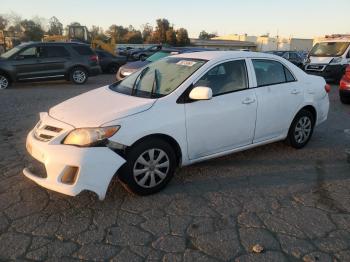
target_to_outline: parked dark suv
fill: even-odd
[[[89,45],[71,42],[67,43],[53,42],[49,43],[37,42],[32,42],[19,45],[0,56],[0,89],[6,89],[12,82],[19,81],[33,81],[53,79],[64,79],[69,80],[76,84],[84,84],[87,80],[89,76],[94,76],[100,73],[101,69],[99,65],[98,57],[95,52],[91,49]]]

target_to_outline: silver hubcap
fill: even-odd
[[[154,148],[155,149],[150,149],[141,154],[136,161],[134,165],[133,171],[133,175],[136,182],[139,186],[146,188],[151,188],[156,186],[162,182],[166,177],[168,173],[170,165],[169,157],[163,150]]]
[[[309,117],[305,116],[298,121],[298,122],[295,128],[295,130],[294,134],[296,142],[300,144],[304,143],[309,137],[311,133],[312,127],[312,123]]]
[[[86,77],[86,76],[85,72],[84,72],[80,70],[76,70],[75,72],[74,70],[73,77],[74,81],[78,83],[83,83],[85,81]]]
[[[8,87],[8,83],[9,85],[8,81],[4,76],[0,76],[0,89],[4,89]]]

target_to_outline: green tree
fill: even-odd
[[[152,40],[153,28],[149,23],[145,23],[147,24],[142,25],[142,35],[143,41],[147,43],[151,41]]]
[[[208,40],[212,38],[218,36],[214,33],[207,33],[207,32],[203,30],[204,31],[201,31],[198,38],[204,40]]]
[[[185,46],[190,44],[190,39],[189,39],[187,30],[185,28],[181,28],[176,31],[176,33],[177,45],[181,46]]]
[[[26,20],[21,21],[21,23],[20,24],[23,29],[22,41],[40,41],[42,38],[44,34],[44,32],[40,25],[40,24],[35,23],[34,21],[25,19]]]
[[[107,30],[107,34],[109,35],[115,39],[117,43],[124,43],[124,38],[125,36],[128,32],[128,28],[126,28],[122,26],[114,24],[109,27],[109,30]]]
[[[61,22],[54,16],[50,18],[49,23],[49,29],[47,33],[50,35],[62,35],[63,33],[63,26]]]
[[[175,46],[177,43],[177,39],[175,30],[171,27],[172,28],[168,28],[170,29],[166,31],[166,42],[167,44]]]
[[[169,29],[170,28],[170,24],[168,20],[164,18],[162,19],[157,19],[156,22],[157,25],[156,28],[153,33],[152,37],[152,41],[156,43],[166,43],[166,33]]]
[[[0,30],[5,30],[9,22],[8,19],[7,20],[4,16],[0,15]]]
[[[102,40],[106,40],[106,37],[103,31],[103,28],[95,25],[92,25],[92,26],[89,31],[90,31],[90,32],[92,39]]]
[[[134,31],[130,31],[124,36],[123,41],[123,42],[131,44],[142,44],[143,42],[143,40],[141,32],[137,30],[132,30]]]

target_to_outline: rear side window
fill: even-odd
[[[271,60],[254,59],[253,62],[254,67],[257,80],[257,84],[260,88],[260,86],[264,86],[278,84],[295,81],[294,77],[291,73],[284,65],[279,62]]]
[[[47,47],[43,47],[45,57],[66,57],[70,56],[69,52],[67,51],[65,47],[61,46],[45,46]]]
[[[77,46],[73,46],[73,48],[78,54],[83,55],[94,55],[93,51],[91,49],[89,46],[79,45],[75,45]]]

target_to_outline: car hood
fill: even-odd
[[[112,90],[107,86],[105,86],[72,98],[65,101],[53,107],[49,111],[49,115],[58,120],[74,126],[75,128],[90,127],[98,127],[108,122],[145,111],[152,107],[152,106],[156,100],[154,99],[141,98],[122,94]]]
[[[130,62],[122,66],[122,69],[125,70],[135,71],[150,63],[149,61],[137,61],[133,62]]]
[[[311,65],[312,64],[329,64],[334,57],[320,57],[310,56]]]

